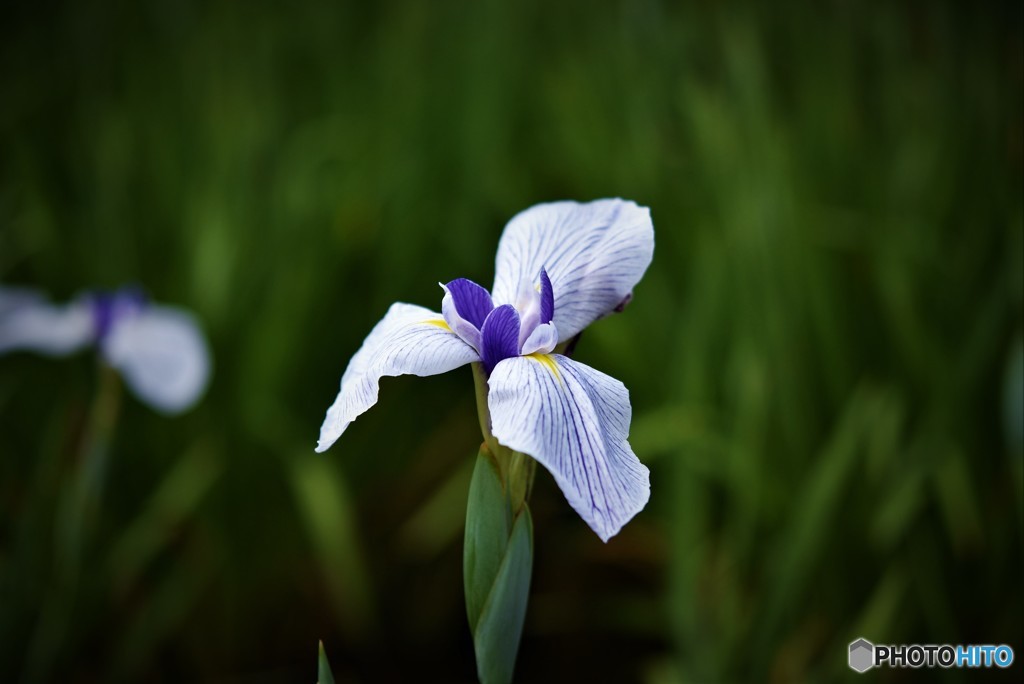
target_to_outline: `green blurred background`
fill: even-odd
[[[190,307],[202,318],[216,358],[213,382],[202,403],[181,418],[167,419],[124,396],[103,491],[72,589],[55,589],[63,554],[58,511],[76,471],[100,374],[91,354],[60,361],[21,354],[0,358],[0,681],[312,683],[317,639],[324,639],[338,681],[473,681],[475,669],[462,598],[461,539],[466,492],[478,434],[470,372],[383,381],[380,402],[325,455],[313,454],[318,428],[349,357],[393,300],[439,307],[438,283],[463,275],[489,285],[501,227],[516,212],[538,201],[622,196],[652,207],[656,255],[628,310],[589,329],[575,356],[625,382],[634,404],[631,444],[652,472],[652,502],[607,546],[571,511],[547,473],[537,475],[535,584],[519,660],[519,679],[531,682],[853,681],[846,645],[860,635],[878,643],[1002,643],[1024,659],[1022,568],[1022,271],[1022,4],[828,2],[811,5],[633,2],[416,3],[124,2],[24,3],[4,8],[0,22],[0,282],[41,287],[61,301],[84,288],[139,283],[158,301]],[[978,672],[886,672],[863,675],[882,680],[976,680]]]

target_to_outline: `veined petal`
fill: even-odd
[[[502,445],[531,456],[551,472],[570,504],[605,542],[647,504],[649,496],[649,471],[636,457],[627,441],[631,411],[628,392],[622,383],[600,372],[560,355],[533,355],[506,359],[495,367],[489,378],[488,403],[494,435]]]
[[[392,305],[383,319],[375,326],[351,360],[342,378],[339,394],[328,412],[321,428],[317,451],[323,452],[336,441],[352,421],[375,404],[378,399],[380,377],[407,374],[429,376],[446,372],[480,359],[476,351],[451,330],[441,315],[423,307],[402,303]]]
[[[482,348],[481,343],[481,333],[479,328],[461,316],[456,307],[454,296],[447,286],[440,284],[445,292],[442,301],[442,317],[452,331],[471,346],[478,351]]]
[[[488,373],[503,359],[518,355],[519,349],[520,318],[515,308],[511,305],[504,305],[495,309],[487,316],[482,329],[482,342],[481,355],[485,368]]]
[[[0,354],[17,350],[29,350],[48,355],[65,355],[74,352],[93,341],[95,332],[91,307],[87,299],[80,298],[66,305],[53,305],[40,294],[32,290],[0,288]]]
[[[494,308],[490,294],[487,290],[478,284],[466,278],[459,278],[442,286],[451,297],[457,312],[460,316],[478,329],[482,329],[483,323],[487,316]]]
[[[198,323],[192,315],[178,308],[150,305],[138,312],[115,320],[102,343],[102,353],[109,364],[118,370],[128,387],[142,400],[158,411],[170,414],[181,412],[189,408],[200,398],[208,383],[211,367],[208,346]]]
[[[568,201],[536,205],[515,216],[507,225],[500,241],[496,261],[496,278],[492,294],[495,304],[514,303],[520,282],[525,279],[532,282],[543,267],[549,277],[554,297],[553,321],[558,329],[560,339],[569,339],[596,319],[613,311],[633,289],[649,265],[653,256],[654,238],[649,209],[621,199],[605,199],[583,204]]]
[[[553,287],[551,281],[545,269],[542,268],[540,275],[540,320],[541,324],[547,324],[552,322],[554,308]]]

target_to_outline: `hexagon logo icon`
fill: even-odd
[[[849,667],[859,673],[862,673],[873,667],[873,657],[874,645],[863,638],[859,638],[849,645]]]

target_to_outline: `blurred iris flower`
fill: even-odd
[[[654,237],[649,210],[627,200],[607,199],[588,203],[562,202],[537,205],[518,214],[507,225],[498,246],[495,283],[491,292],[466,278],[445,284],[440,314],[423,307],[402,303],[393,304],[353,357],[342,377],[340,390],[322,425],[317,452],[327,450],[354,420],[377,402],[380,377],[407,374],[431,376],[479,361],[487,375],[487,406],[493,435],[501,445],[534,458],[551,473],[572,507],[605,542],[616,533],[649,501],[649,470],[638,460],[627,441],[631,412],[628,391],[621,382],[554,351],[560,343],[568,343],[593,321],[623,307],[653,258]]]
[[[51,304],[40,292],[28,289],[0,288],[0,354],[18,350],[28,350],[51,356],[66,356],[90,345],[96,345],[103,361],[119,372],[127,385],[137,397],[159,412],[170,414],[182,412],[192,406],[205,390],[210,375],[210,357],[206,341],[196,319],[189,313],[180,309],[150,303],[139,289],[128,287],[112,292],[88,292],[64,305]]]

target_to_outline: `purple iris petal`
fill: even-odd
[[[105,339],[115,324],[124,317],[134,315],[145,307],[147,299],[142,290],[136,287],[126,287],[114,292],[97,292],[91,295],[92,312],[96,339],[101,340]]]
[[[540,274],[540,293],[541,297],[540,306],[541,313],[540,322],[542,324],[550,323],[553,317],[554,309],[554,303],[553,288],[546,270],[542,268]]]
[[[96,293],[91,300],[95,333],[96,339],[102,339],[107,335],[112,325],[114,315],[114,305],[115,297],[107,293]]]
[[[483,324],[482,331],[482,345],[481,356],[488,375],[498,363],[507,358],[518,356],[518,341],[520,329],[520,322],[519,315],[513,306],[507,304],[496,308],[489,314]]]
[[[468,279],[460,278],[450,282],[445,286],[452,296],[457,311],[460,316],[481,331],[487,316],[495,309],[489,292],[481,286]]]

